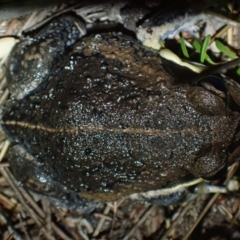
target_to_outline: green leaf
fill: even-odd
[[[238,14],[237,19],[238,22],[240,22],[240,14]]]
[[[226,0],[221,0],[221,4],[222,8],[223,8],[228,12],[230,12],[228,6],[228,2],[230,1]]]
[[[193,46],[198,54],[199,53],[201,52],[201,48],[202,48],[200,44],[197,40],[194,40],[193,42]],[[211,64],[215,64],[211,59],[209,55],[206,53],[205,58],[206,61]]]
[[[239,75],[240,77],[240,66],[236,71],[237,75]]]
[[[223,53],[227,56],[233,59],[238,58],[238,57],[228,46],[224,45],[221,41],[217,40],[214,42],[216,43],[216,47]]]
[[[207,35],[204,40],[203,44],[201,48],[200,57],[200,61],[203,63],[206,57],[206,53],[210,42],[211,40],[211,35]]]
[[[184,57],[188,58],[189,60],[189,56],[187,48],[185,42],[184,38],[181,37],[180,40],[181,47]]]
[[[198,53],[200,53],[201,49],[201,47],[200,43],[196,40],[193,41],[193,46],[197,52]]]
[[[161,40],[159,41],[160,49],[166,48],[165,47],[164,41]]]

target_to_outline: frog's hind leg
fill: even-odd
[[[55,72],[49,70],[54,66],[61,64],[62,56],[66,50],[68,48],[74,44],[80,38],[86,34],[86,29],[84,23],[79,19],[69,15],[64,15],[55,19],[32,38],[28,37],[18,43],[14,48],[9,59],[7,75],[8,86],[13,97],[20,100],[33,90],[34,90],[52,74]]]
[[[81,197],[78,192],[75,192],[65,187],[59,182],[54,179],[49,171],[48,166],[43,162],[38,160],[33,156],[27,152],[24,148],[19,145],[16,145],[9,151],[8,156],[11,168],[14,174],[21,183],[29,189],[45,197],[50,201],[54,203],[55,206],[69,209],[77,211],[83,214],[90,213],[99,203],[92,200],[88,200]]]

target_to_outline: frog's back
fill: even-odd
[[[9,123],[3,126],[7,134],[15,140],[21,141],[26,149],[40,161],[44,163],[46,169],[54,169],[53,179],[59,179],[66,186],[75,191],[80,191],[84,197],[97,198],[92,196],[88,196],[88,192],[101,193],[100,198],[110,200],[135,192],[158,188],[165,185],[169,182],[181,179],[190,174],[196,159],[211,152],[213,139],[218,140],[215,128],[221,124],[230,124],[234,119],[234,114],[224,117],[204,115],[194,110],[189,104],[186,98],[186,92],[189,88],[188,84],[172,84],[174,79],[163,69],[161,59],[156,52],[146,49],[131,38],[119,35],[96,35],[84,39],[75,46],[69,57],[64,60],[60,74],[52,77],[38,88],[34,93],[14,103],[15,109],[4,113],[3,120]],[[230,142],[234,130],[230,130],[220,134],[226,146]],[[10,122],[16,126],[13,131]]]

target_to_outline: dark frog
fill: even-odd
[[[240,118],[239,112],[232,109],[239,108],[228,99],[228,89],[237,84],[230,80],[224,85],[224,80],[219,80],[220,87],[206,77],[193,87],[190,79],[174,78],[164,67],[163,61],[158,52],[145,47],[135,39],[120,33],[99,34],[82,37],[87,32],[79,20],[68,16],[63,16],[50,24],[33,39],[29,38],[19,43],[13,51],[9,61],[8,81],[12,97],[4,109],[1,124],[6,135],[13,145],[8,154],[11,167],[15,175],[26,187],[59,201],[70,207],[85,205],[93,200],[98,201],[113,201],[130,195],[136,198],[134,194],[152,192],[176,183],[181,183],[198,177],[211,179],[227,167],[229,159],[234,149],[229,147],[235,142]],[[150,202],[152,198],[157,199],[155,194],[145,195],[145,199]],[[76,23],[83,29],[80,33],[77,28]]]

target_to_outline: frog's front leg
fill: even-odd
[[[213,34],[220,28],[227,24],[234,27],[239,26],[239,23],[215,14],[208,12],[202,12],[180,7],[178,8],[174,7],[167,10],[158,12],[146,20],[141,24],[137,27],[136,32],[137,38],[146,46],[158,50],[160,49],[160,40],[164,41],[166,39],[172,39],[179,36],[180,32],[185,31],[189,32],[194,38],[200,38],[200,31],[204,37],[209,34]]]
[[[8,84],[11,93],[14,98],[18,99],[22,98],[37,87],[52,74],[56,74],[50,72],[51,67],[61,61],[61,56],[67,48],[73,44],[86,33],[85,25],[77,18],[68,15],[64,15],[56,19],[40,31],[34,39],[28,37],[15,46],[10,57],[7,74]]]
[[[54,177],[49,166],[46,166],[45,162],[41,160],[29,153],[22,147],[20,145],[16,145],[10,149],[8,153],[8,156],[12,171],[19,181],[27,187],[35,192],[39,193],[44,196],[45,196],[57,206],[79,211],[79,212],[84,213],[88,213],[92,211],[99,203],[91,200],[87,200],[79,196],[79,193],[73,191],[69,189],[62,185],[59,181],[55,181]]]

